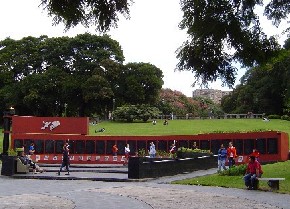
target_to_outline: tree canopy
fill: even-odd
[[[118,42],[106,35],[102,36],[91,35],[87,33],[78,35],[72,38],[67,37],[49,38],[45,35],[38,38],[32,37],[26,37],[20,40],[15,40],[8,38],[0,42],[0,106],[3,110],[12,106],[17,110],[19,115],[54,116],[60,116],[66,113],[70,116],[90,116],[95,114],[103,116],[113,109],[113,105],[120,106],[126,104],[153,104],[158,98],[159,92],[163,84],[163,75],[161,70],[153,65],[146,63],[130,63],[123,65],[124,56],[121,47]]]
[[[276,115],[289,114],[290,112],[290,93],[289,89],[290,77],[289,73],[290,71],[290,52],[289,48],[284,48],[284,49],[280,51],[278,55],[265,64],[254,67],[248,70],[248,72],[242,77],[240,86],[239,84],[231,95],[224,97],[222,101],[222,106],[224,110],[228,113],[243,113],[250,112],[270,114],[278,114]],[[284,47],[286,47],[289,42],[289,38],[285,43]]]
[[[181,0],[181,6],[184,14],[183,19],[180,24],[180,29],[186,29],[189,36],[189,38],[178,51],[177,57],[179,58],[178,69],[182,71],[185,70],[194,72],[196,78],[205,84],[209,81],[214,81],[219,78],[229,87],[233,87],[236,77],[236,68],[232,63],[239,62],[246,67],[251,67],[263,63],[273,57],[280,48],[274,37],[267,37],[260,25],[259,15],[255,13],[255,7],[264,5],[262,0],[251,0],[247,1],[237,0],[213,0],[209,1],[205,0],[196,1],[190,0]],[[264,13],[277,27],[281,20],[286,18],[290,11],[290,2],[286,0],[272,0],[266,5]]]
[[[41,4],[45,10],[47,10],[49,15],[53,17],[54,24],[64,23],[67,30],[79,24],[80,23],[86,27],[93,25],[97,26],[97,30],[104,32],[110,29],[109,28],[116,26],[119,19],[117,14],[121,14],[128,18],[129,18],[129,8],[133,1],[131,0],[109,0],[111,1],[103,0],[41,0]]]
[[[274,37],[267,37],[260,25],[259,17],[255,10],[257,6],[264,7],[264,15],[271,21],[273,25],[278,26],[283,19],[287,19],[290,12],[290,0],[268,0],[265,5],[263,0],[199,0],[180,0],[181,9],[183,12],[183,18],[180,24],[181,29],[187,30],[189,37],[177,51],[177,57],[179,61],[176,68],[181,71],[192,71],[195,75],[196,80],[206,85],[208,81],[215,81],[220,78],[224,84],[231,87],[235,84],[237,68],[232,63],[239,62],[245,67],[251,67],[264,62],[276,54],[280,47]],[[54,23],[57,24],[63,22],[68,29],[80,23],[85,26],[95,25],[99,31],[104,32],[117,25],[119,13],[129,18],[129,9],[133,4],[133,0],[83,0],[75,1],[53,0],[41,0],[41,5],[47,10],[49,15],[54,17]]]

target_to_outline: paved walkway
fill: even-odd
[[[197,176],[210,174],[216,172],[216,169],[211,169],[173,176],[174,177],[164,177],[156,179],[148,179],[143,182],[125,181],[127,173],[121,172],[127,169],[125,167],[113,168],[115,170],[119,170],[119,173],[108,173],[95,171],[79,172],[71,172],[71,176],[77,177],[87,175],[87,177],[98,177],[98,180],[59,180],[66,175],[58,177],[54,171],[35,175],[45,175],[60,178],[56,180],[28,179],[17,179],[0,175],[0,209],[29,209],[33,208],[38,209],[51,209],[55,208],[72,209],[109,209],[113,208],[120,209],[128,208],[133,209],[146,209],[153,208],[158,209],[169,208],[167,209],[180,208],[190,209],[199,208],[237,208],[246,209],[253,208],[257,209],[274,208],[281,208],[290,209],[290,195],[277,194],[272,192],[252,191],[237,189],[233,189],[214,187],[175,185],[168,183],[174,180],[189,178]],[[124,181],[102,181],[101,178],[111,179],[112,176],[123,179]],[[104,168],[98,168],[99,171],[107,170]]]

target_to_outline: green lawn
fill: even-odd
[[[180,181],[176,181],[172,183],[176,184],[195,185],[211,186],[215,186],[231,188],[245,188],[244,182],[243,180],[243,176],[221,176],[217,174],[213,174],[213,175],[204,176],[196,178],[188,179]],[[263,177],[267,178],[268,177],[278,177],[285,178],[285,181],[280,181],[280,189],[276,192],[290,194],[290,162],[289,160],[285,162],[279,162],[279,163],[263,165],[262,167],[264,172]],[[268,191],[270,189],[269,188],[266,181],[261,181],[260,184],[260,190]]]
[[[174,120],[170,121],[168,126],[162,125],[163,121],[159,120],[157,121],[157,125],[152,125],[151,122],[143,123],[132,123],[108,121],[101,122],[97,125],[94,126],[90,125],[90,135],[190,135],[202,133],[219,132],[242,132],[262,130],[269,130],[282,131],[288,133],[290,136],[290,121],[280,120],[272,120],[269,122],[265,122],[260,119],[207,119],[203,120]],[[107,131],[100,133],[95,133],[95,131],[101,128],[105,128]]]

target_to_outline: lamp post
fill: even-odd
[[[64,112],[64,116],[67,117],[67,103],[64,104],[65,111]]]
[[[115,98],[113,98],[113,107],[112,118],[114,121],[114,117],[115,103]]]
[[[12,117],[15,113],[15,109],[12,107],[10,107],[10,109],[4,111],[3,114],[3,126],[4,132],[3,130],[4,135],[3,142],[3,155],[8,155],[10,133],[10,129]]]
[[[162,113],[161,120],[163,120],[164,114],[164,104],[165,100],[163,98],[162,100]]]

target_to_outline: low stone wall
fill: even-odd
[[[192,172],[198,170],[203,170],[211,168],[217,167],[217,156],[205,156],[196,158],[176,159],[149,158],[141,157],[130,157],[128,167],[128,179],[134,179],[153,178],[165,176],[170,176],[187,172]]]

